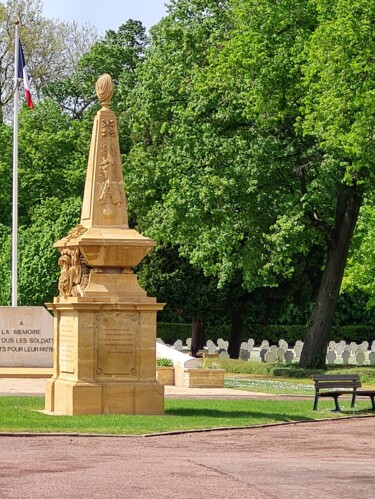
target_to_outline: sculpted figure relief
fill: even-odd
[[[71,296],[72,289],[73,285],[72,261],[70,253],[70,250],[64,250],[59,258],[58,263],[61,268],[61,273],[59,278],[58,287],[61,296],[67,297]]]
[[[63,250],[58,262],[58,263],[61,268],[61,272],[58,284],[58,288],[61,296],[67,297],[74,296],[82,296],[85,288],[87,286],[90,269],[87,265],[83,257],[80,253],[78,249],[72,249],[68,248]]]

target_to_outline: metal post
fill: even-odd
[[[18,286],[18,75],[19,53],[19,36],[18,29],[19,21],[15,21],[15,42],[14,65],[14,111],[13,134],[13,183],[12,216],[12,307],[16,307],[18,302],[17,294]]]

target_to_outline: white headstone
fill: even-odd
[[[262,362],[265,362],[266,361],[265,357],[268,351],[268,349],[262,348],[260,350],[260,357]]]
[[[250,358],[250,352],[246,349],[240,349],[240,357],[239,355],[240,360],[243,360],[248,361]]]
[[[375,340],[374,340],[371,345],[371,350],[374,351],[375,351]]]
[[[336,344],[336,350],[335,348],[337,356],[341,356],[343,349],[344,348],[342,344],[341,343],[337,343],[339,344]]]
[[[284,359],[285,350],[281,347],[277,349],[277,358],[278,362],[283,363]]]
[[[356,355],[356,361],[358,366],[362,366],[365,360],[365,354],[361,351],[359,351]]]
[[[369,355],[370,366],[371,365],[375,365],[375,351],[373,350],[372,350]]]
[[[332,341],[329,342],[328,347],[331,350],[335,350],[336,346],[336,342],[332,340]]]
[[[247,350],[248,350],[248,343],[246,342],[242,342],[240,348],[240,349]]]
[[[265,356],[265,359],[268,364],[271,364],[276,362],[277,360],[277,358],[274,352],[272,351],[268,351]]]
[[[342,353],[343,364],[346,365],[350,364],[349,363],[350,354],[350,350],[348,349],[349,350],[344,350]]]
[[[369,343],[367,341],[363,341],[361,345],[362,347],[364,352],[366,352],[367,351],[369,347]]]
[[[295,354],[296,360],[300,360],[298,359],[300,358],[303,346],[302,344],[298,344],[296,343],[294,350],[295,350]]]
[[[294,352],[293,354],[292,350],[287,350],[284,355],[285,361],[287,364],[291,364],[294,356]]]
[[[334,350],[329,350],[327,354],[327,362],[329,365],[333,365],[335,361],[336,357],[336,354]]]
[[[0,367],[28,367],[49,368],[53,366],[53,318],[47,310],[43,307],[0,307]]]
[[[220,358],[224,359],[228,359],[230,358],[228,352],[224,350],[225,351],[222,351],[219,355]]]
[[[254,339],[250,338],[247,343],[248,343],[248,347],[249,351],[253,349],[255,343]]]
[[[186,345],[189,350],[191,349],[191,341],[192,341],[191,337],[189,338],[187,338],[186,341]]]
[[[281,348],[285,351],[284,352],[288,349],[288,343],[284,340],[280,340],[279,343],[279,348]]]
[[[215,344],[213,343],[212,343],[208,345],[207,349],[207,353],[209,354],[213,354],[217,352],[217,348]]]
[[[284,355],[285,361],[287,364],[291,364],[294,357],[294,354],[292,350],[287,350]]]
[[[175,350],[176,350],[180,351],[183,350],[183,344],[182,340],[176,340],[173,346]]]
[[[218,338],[217,343],[219,349],[223,349],[224,347],[223,348],[224,340],[222,338]]]
[[[355,342],[351,342],[350,345],[350,349],[352,354],[354,354],[356,349],[357,349],[357,344]]]

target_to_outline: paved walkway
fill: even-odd
[[[375,482],[375,418],[361,418],[353,420],[337,420],[260,428],[150,437],[61,437],[51,436],[37,437],[0,437],[0,495],[2,499],[182,499],[226,499],[232,497],[243,499],[367,499],[374,498]]]

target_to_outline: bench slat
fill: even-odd
[[[329,381],[331,382],[315,382],[314,384],[316,389],[338,388],[357,388],[361,387],[361,382],[359,381],[347,382],[344,381],[334,382]]]
[[[345,375],[324,375],[318,374],[320,375],[313,375],[311,376],[314,381],[332,381],[336,380],[340,381],[345,380],[358,380],[360,379],[358,374],[349,375],[343,374]]]
[[[353,392],[351,391],[343,391],[339,390],[341,391],[336,391],[320,392],[319,395],[320,399],[322,397],[331,397],[343,395],[353,395]]]

